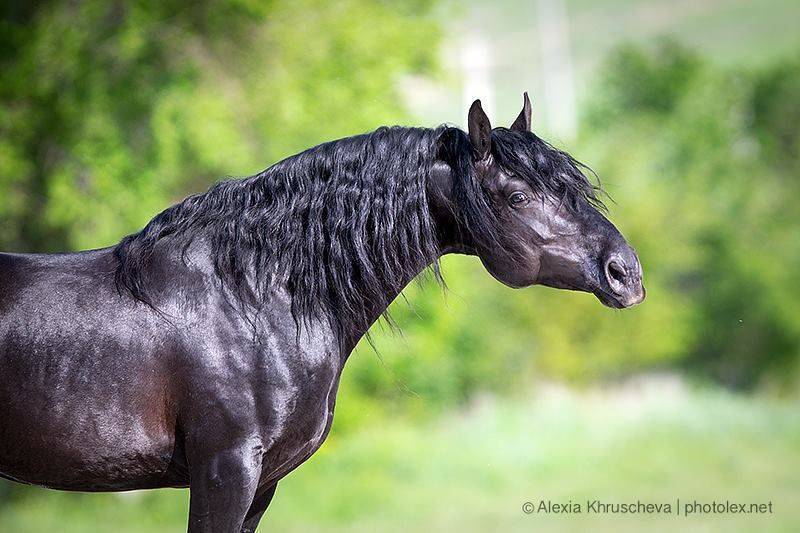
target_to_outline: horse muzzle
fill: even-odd
[[[601,263],[601,269],[603,280],[602,285],[595,293],[602,303],[611,307],[622,309],[639,304],[646,298],[646,292],[642,279],[642,268],[636,253],[628,244],[623,241],[607,251]]]

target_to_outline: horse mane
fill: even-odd
[[[158,242],[168,236],[186,249],[199,234],[207,237],[216,274],[240,302],[263,302],[275,281],[284,282],[292,298],[292,313],[296,322],[324,317],[335,327],[369,327],[373,310],[386,308],[410,277],[430,266],[439,281],[437,229],[429,211],[426,189],[429,173],[436,160],[444,160],[453,170],[453,210],[460,228],[475,243],[502,247],[496,216],[476,177],[467,135],[457,128],[442,126],[435,129],[396,127],[382,127],[372,132],[325,143],[288,158],[249,178],[220,181],[203,194],[193,195],[159,213],[142,230],[123,239],[113,250],[118,261],[116,283],[141,301],[153,305],[144,273]],[[505,169],[527,179],[537,192],[563,196],[573,209],[596,199],[594,190],[573,159],[532,135],[499,128],[492,133],[495,158]]]
[[[601,197],[609,197],[602,187],[596,173],[588,166],[530,132],[522,132],[498,127],[492,133],[492,149],[495,159],[506,171],[527,181],[537,194],[556,198],[572,212],[579,212],[588,205],[600,210],[607,211]],[[586,172],[594,178],[594,183],[587,178]]]

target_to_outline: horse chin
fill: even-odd
[[[615,297],[600,289],[592,291],[592,292],[602,304],[610,308],[619,309],[623,309],[629,307],[621,302]]]
[[[620,301],[617,297],[593,283],[571,282],[563,280],[546,280],[540,284],[557,289],[591,293],[605,306],[614,309],[623,309],[630,306]]]

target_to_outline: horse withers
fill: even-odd
[[[161,212],[142,229],[111,248],[68,254],[0,254],[0,475],[9,479],[62,490],[111,491],[164,487],[190,487],[189,531],[252,532],[272,499],[278,481],[307,459],[321,444],[330,430],[339,377],[354,346],[403,288],[426,267],[438,272],[438,259],[446,253],[476,254],[494,277],[513,288],[539,284],[594,293],[603,304],[620,309],[643,301],[642,271],[635,252],[602,213],[597,189],[585,176],[579,162],[532,134],[530,105],[526,94],[524,108],[510,128],[493,128],[477,100],[469,111],[468,132],[445,126],[434,129],[392,127],[319,145],[245,179],[224,181]]]

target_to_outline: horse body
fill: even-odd
[[[152,262],[153,280],[170,271],[169,284],[160,289],[157,310],[131,298],[122,298],[115,284],[112,249],[57,255],[0,254],[0,311],[0,406],[0,442],[15,444],[0,447],[0,473],[12,479],[64,490],[100,491],[189,486],[190,476],[187,458],[194,446],[209,447],[217,434],[218,448],[230,447],[230,442],[246,443],[259,467],[260,485],[271,485],[320,447],[330,428],[336,390],[345,355],[323,323],[304,328],[298,338],[285,289],[275,286],[267,315],[259,317],[256,330],[242,315],[224,303],[223,289],[214,282],[209,259],[193,248],[186,262],[167,256]]]
[[[128,480],[119,477],[152,476],[151,467],[164,470],[169,462],[169,444],[159,422],[168,416],[159,404],[150,400],[163,394],[163,374],[156,370],[160,364],[154,321],[141,314],[130,301],[120,305],[113,288],[113,278],[108,275],[111,257],[106,250],[86,253],[55,255],[0,255],[0,306],[3,310],[0,325],[0,405],[4,406],[0,429],[3,442],[13,442],[16,446],[0,448],[0,471],[13,478],[59,488],[86,490],[111,488]],[[163,465],[157,465],[157,450],[167,455]],[[136,457],[147,458],[148,465],[136,468]]]
[[[320,145],[246,179],[223,182],[160,213],[141,231],[112,248],[72,254],[0,254],[0,477],[59,489],[94,491],[190,486],[189,531],[252,532],[269,504],[278,481],[318,449],[330,430],[339,378],[350,352],[406,284],[421,272],[447,253],[476,254],[494,277],[513,288],[537,284],[592,292],[606,305],[622,309],[644,299],[639,259],[614,226],[598,211],[595,190],[569,155],[557,150],[531,133],[528,97],[513,127],[492,129],[478,102],[470,109],[468,134],[455,128],[383,128],[372,133]]]

